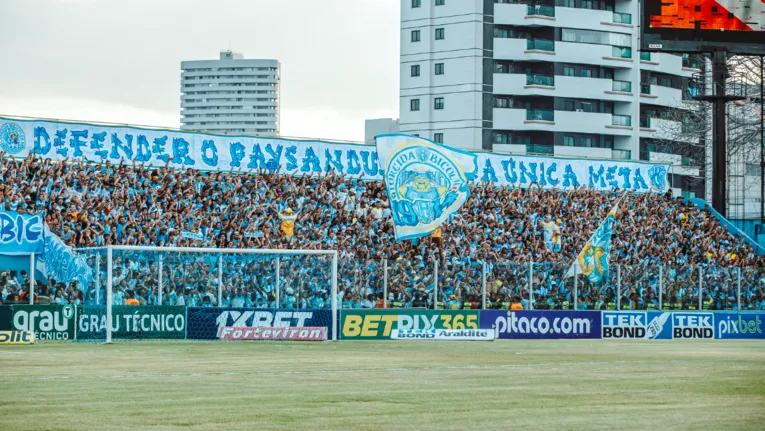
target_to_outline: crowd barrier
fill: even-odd
[[[765,339],[765,312],[603,311],[497,310],[356,309],[339,311],[338,340],[389,340],[394,330],[479,330],[493,330],[499,339]],[[114,306],[111,324],[114,340],[172,339],[214,340],[218,339],[281,340],[327,340],[333,338],[331,310],[228,308],[165,306]],[[106,321],[105,306],[53,305],[0,305],[0,331],[32,331],[37,340],[105,341]]]

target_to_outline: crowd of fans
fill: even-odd
[[[339,251],[338,305],[347,308],[371,308],[383,305],[383,286],[387,284],[387,306],[439,306],[449,309],[480,308],[482,287],[486,285],[487,307],[506,308],[515,301],[528,308],[578,309],[659,309],[660,289],[662,309],[698,309],[700,288],[703,309],[736,309],[739,284],[741,309],[765,309],[765,270],[760,270],[763,261],[744,240],[732,236],[711,214],[668,194],[629,194],[619,205],[608,284],[594,286],[580,275],[575,295],[574,281],[564,276],[577,254],[623,192],[599,192],[585,187],[569,190],[546,190],[536,185],[523,189],[475,183],[468,201],[434,236],[414,241],[396,242],[384,183],[332,174],[296,177],[261,171],[206,172],[110,163],[56,162],[29,157],[21,161],[4,156],[0,165],[0,200],[4,209],[21,213],[44,213],[49,228],[74,248],[126,245],[260,249],[333,250]],[[115,253],[113,303],[164,304],[194,306],[325,308],[330,306],[331,259],[326,256],[289,255],[280,257],[237,254],[225,256],[179,253],[161,254],[153,252],[119,252]],[[86,284],[38,281],[35,292],[40,303],[105,303],[105,251],[84,251],[94,275]],[[3,302],[23,301],[27,286],[22,275],[5,272],[0,282]]]

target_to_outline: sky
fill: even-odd
[[[230,49],[242,53],[245,58],[275,58],[281,62],[281,136],[364,141],[364,119],[377,118],[398,118],[399,56],[399,0],[0,0],[0,114],[88,121],[96,121],[170,127],[180,127],[180,61],[217,59],[221,50]]]

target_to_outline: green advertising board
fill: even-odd
[[[112,309],[112,339],[184,339],[186,332],[186,308],[178,306],[121,306],[115,305]],[[77,340],[104,340],[106,333],[106,308],[102,306],[85,306],[79,308],[77,334]]]
[[[341,339],[390,339],[392,329],[479,329],[479,310],[435,310],[413,309],[354,309],[354,310],[341,310]]]
[[[31,331],[35,333],[35,339],[43,341],[48,340],[70,340],[74,338],[75,332],[75,306],[69,305],[13,305],[11,308],[11,322],[13,329],[21,331]]]

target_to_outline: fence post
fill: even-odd
[[[737,276],[737,311],[741,311],[741,283],[742,279],[741,274],[741,269],[742,268],[738,267]]]
[[[332,258],[332,271],[331,292],[332,296],[331,300],[332,316],[332,340],[337,342],[338,334],[338,320],[339,318],[337,302],[337,291],[338,287],[337,285],[338,263],[338,252],[334,251]]]
[[[702,271],[702,267],[700,264],[698,268],[699,282],[698,305],[698,311],[702,311],[702,291],[703,287],[702,276],[703,276]]]
[[[222,307],[222,292],[223,270],[223,261],[222,254],[219,255],[218,268],[218,299],[217,303],[218,307]]]
[[[388,276],[387,259],[383,259],[383,307],[384,309],[388,308]]]
[[[485,259],[482,263],[481,290],[482,301],[481,310],[486,309],[486,273],[487,267]]]
[[[576,312],[578,308],[577,301],[578,303],[578,288],[577,271],[574,271],[574,293],[573,297],[574,301],[573,300],[574,304],[573,308]]]
[[[281,258],[277,257],[275,262],[276,268],[276,282],[275,291],[276,307],[274,308],[280,308],[280,259]],[[333,297],[333,304],[335,300]]]
[[[533,258],[530,258],[529,262],[528,275],[529,302],[529,309],[532,310],[534,309],[533,302],[534,302],[533,291],[533,281],[532,283],[533,275]]]
[[[113,294],[112,290],[113,280],[112,268],[113,258],[113,252],[111,244],[107,249],[107,277],[106,300],[106,344],[111,343],[112,339],[112,310]]]
[[[29,284],[29,288],[30,292],[29,297],[30,305],[34,305],[34,295],[35,297],[34,287],[35,273],[34,275],[35,259],[35,254],[30,252],[30,261]]]
[[[663,310],[663,266],[660,265],[659,268],[659,310]]]
[[[436,256],[434,254],[434,297],[433,295],[434,300],[433,309],[437,311],[438,299],[438,293],[439,289],[438,282],[438,260]]]
[[[100,281],[100,253],[97,253],[96,256],[96,293],[95,298],[96,296],[96,305],[100,305],[100,286],[101,288]]]
[[[617,266],[617,295],[616,308],[619,312],[621,309],[621,264],[620,264],[618,265]]]
[[[158,259],[158,291],[157,295],[158,301],[158,305],[162,305],[163,287],[163,262],[161,254]]]

